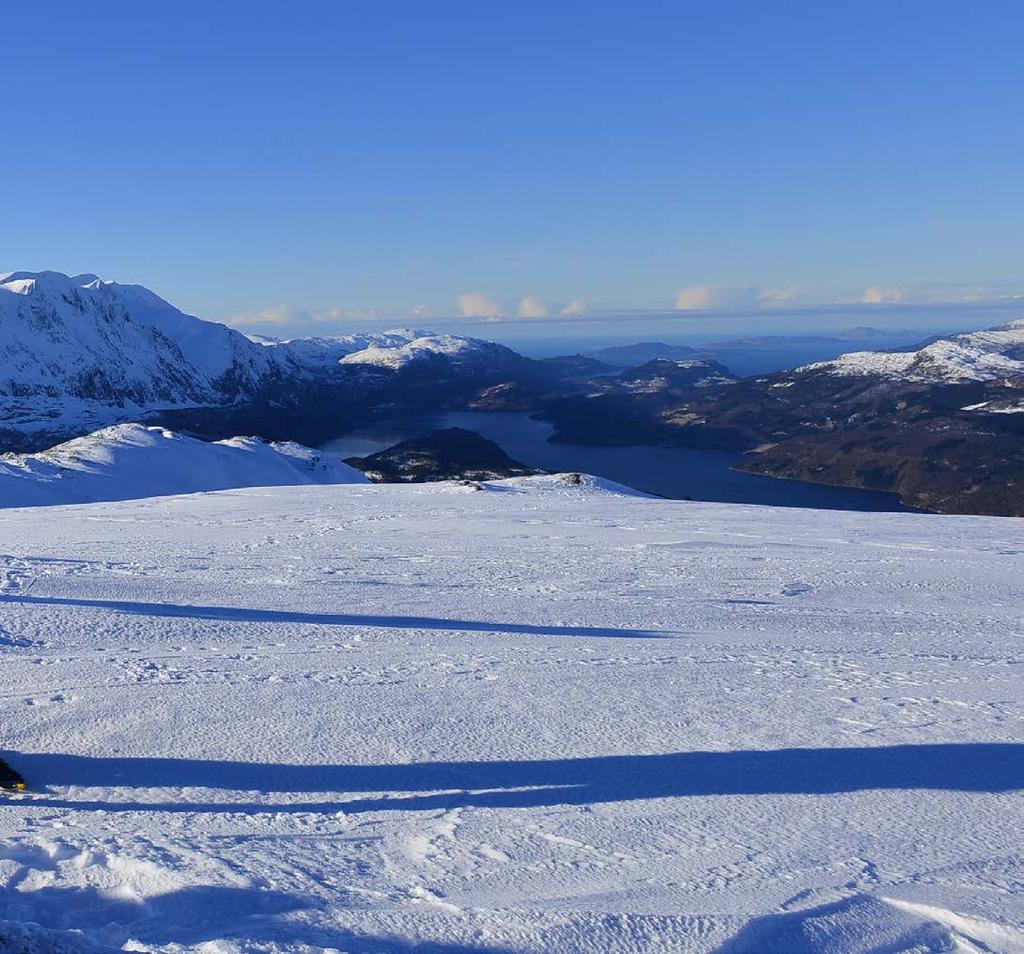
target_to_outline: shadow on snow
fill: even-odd
[[[143,899],[117,898],[94,887],[66,887],[46,886],[28,891],[13,889],[0,890],[0,919],[38,925],[48,930],[82,932],[94,942],[83,946],[83,952],[118,951],[129,938],[155,944],[175,943],[193,945],[212,939],[227,939],[249,944],[255,941],[285,944],[291,947],[314,945],[359,954],[470,954],[510,954],[506,949],[355,934],[281,917],[321,906],[314,897],[304,897],[266,888],[202,885],[190,886]],[[73,943],[66,950],[80,949]]]
[[[296,765],[147,758],[96,757],[58,754],[13,754],[7,758],[29,781],[30,787],[65,786],[108,788],[185,788],[273,794],[338,794],[327,801],[251,802],[70,801],[47,796],[33,798],[30,804],[117,811],[224,812],[364,812],[472,807],[513,808],[626,801],[670,797],[847,793],[870,789],[946,790],[996,793],[1024,788],[1024,743],[967,743],[876,747],[689,752],[654,755],[619,755],[539,761],[443,762],[382,765]]]
[[[5,594],[0,597],[0,602],[50,606],[69,606],[110,610],[133,615],[254,623],[275,623],[382,628],[485,632],[555,636],[640,638],[664,638],[678,634],[645,630],[602,627],[548,625],[404,616],[309,613],[278,610],[106,600],[96,600]]]

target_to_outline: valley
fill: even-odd
[[[243,435],[323,447],[340,435],[397,420],[451,414],[528,414],[551,424],[550,442],[575,448],[570,455],[532,447],[529,458],[498,440],[501,450],[531,467],[591,470],[670,496],[785,504],[857,506],[855,490],[897,495],[904,506],[946,513],[1024,515],[1024,414],[1024,322],[948,337],[898,351],[858,352],[788,370],[740,378],[707,352],[649,343],[605,352],[613,361],[647,359],[627,368],[582,355],[533,359],[484,339],[411,329],[289,340],[246,337],[234,330],[184,314],[141,286],[121,285],[85,276],[15,272],[0,280],[0,314],[10,342],[0,360],[0,450],[32,453],[121,422],[140,422],[212,441]],[[791,482],[784,488],[725,473],[724,466]],[[593,448],[618,448],[625,453],[601,457]],[[875,510],[882,501],[864,496],[861,506]],[[831,495],[813,485],[851,489]]]

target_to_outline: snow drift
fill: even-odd
[[[866,894],[858,893],[834,903],[784,914],[754,919],[742,929],[736,937],[719,948],[714,954],[883,954],[995,954],[1018,954],[1024,950],[1024,941],[1018,933],[979,918],[965,917],[944,909]]]

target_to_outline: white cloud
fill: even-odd
[[[919,304],[953,305],[960,304],[993,304],[1019,300],[1022,296],[1021,283],[1000,283],[988,285],[949,284],[926,286],[871,286],[854,300],[859,303],[868,305]]]
[[[538,297],[531,295],[527,295],[519,301],[517,312],[519,317],[524,318],[542,318],[548,316],[548,310],[546,306]]]
[[[339,306],[334,306],[318,311],[312,311],[303,307],[288,305],[279,305],[232,316],[225,321],[228,325],[239,327],[273,325],[299,327],[331,322],[354,321],[373,321],[382,317],[376,309],[346,309]]]
[[[283,325],[310,322],[314,320],[313,316],[308,310],[286,305],[281,305],[250,312],[237,314],[227,319],[229,325],[242,327],[253,325]]]
[[[359,308],[349,309],[333,308],[326,312],[318,312],[314,314],[314,320],[318,322],[338,320],[350,321],[355,320],[375,321],[385,317],[378,308]]]
[[[499,318],[505,316],[505,310],[497,299],[492,295],[482,292],[469,292],[459,296],[457,300],[460,313],[463,317]]]
[[[681,288],[675,300],[675,309],[681,313],[680,317],[701,319],[703,312],[732,312],[738,314],[795,312],[817,307],[846,307],[870,309],[885,306],[1007,305],[1024,301],[1024,280],[973,284],[964,283],[897,285],[874,284],[862,290],[848,289],[842,294],[819,289],[700,283]],[[421,304],[400,311],[334,306],[316,310],[296,305],[282,304],[237,314],[223,320],[229,325],[276,335],[287,333],[296,336],[331,333],[342,328],[351,330],[384,320],[402,322],[431,319],[451,313]],[[517,300],[499,297],[485,292],[469,292],[458,297],[458,308],[462,317],[498,320],[511,318],[538,319],[553,316],[599,315],[584,298],[574,298],[563,306],[546,304],[538,295],[525,295]]]
[[[911,292],[908,288],[900,287],[894,287],[872,286],[865,290],[859,301],[864,304],[899,304],[908,302],[912,296]]]
[[[675,301],[675,310],[690,311],[755,308],[759,306],[761,301],[761,290],[755,287],[706,284],[696,284],[680,289]]]
[[[802,294],[792,287],[779,289],[767,290],[760,292],[758,297],[760,305],[767,308],[778,307],[791,307],[808,300],[808,296]]]

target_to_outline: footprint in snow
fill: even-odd
[[[76,696],[58,693],[45,697],[32,697],[25,699],[25,704],[29,706],[38,707],[43,707],[62,704],[77,701],[78,697]]]
[[[27,637],[19,636],[6,630],[0,625],[0,648],[28,648],[37,647],[43,645],[42,641],[33,639]]]
[[[803,595],[814,591],[814,587],[812,585],[800,582],[794,582],[784,586],[782,590],[782,595],[790,597]]]

